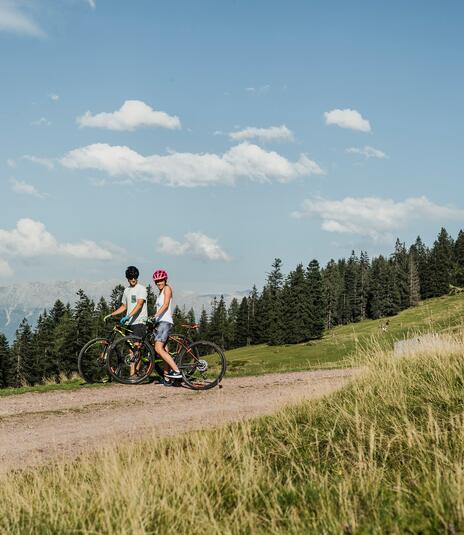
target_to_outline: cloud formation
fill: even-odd
[[[21,11],[18,5],[18,2],[11,0],[0,0],[0,32],[4,32],[33,37],[45,37],[46,35],[44,31],[28,16]]]
[[[0,277],[9,277],[13,275],[14,273],[11,267],[6,260],[0,258]]]
[[[291,162],[274,151],[266,151],[256,145],[245,142],[231,148],[222,155],[207,153],[179,153],[175,152],[165,155],[153,155],[145,157],[126,146],[113,146],[106,144],[95,144],[69,151],[61,160],[62,165],[71,169],[91,169],[105,172],[114,177],[121,177],[174,186],[192,187],[219,184],[233,185],[240,178],[261,182],[273,180],[288,182],[302,176],[323,175],[324,171],[312,160],[302,153],[298,161]]]
[[[375,158],[380,159],[384,159],[388,156],[382,151],[366,145],[362,148],[353,147],[345,149],[345,152],[351,154],[358,154],[365,157],[365,159]]]
[[[91,9],[95,10],[96,8],[96,0],[87,0],[87,2],[91,8]]]
[[[110,260],[113,256],[110,250],[102,247],[90,240],[83,240],[77,243],[59,243],[51,233],[47,231],[44,224],[29,218],[25,218],[18,220],[16,228],[9,230],[0,229],[0,256],[24,257],[28,258],[40,256],[65,256],[79,259]]]
[[[158,240],[158,252],[174,256],[181,256],[188,255],[206,260],[217,261],[231,261],[230,257],[219,245],[217,240],[209,237],[201,232],[190,232],[185,235],[183,243],[166,236],[161,236]]]
[[[230,138],[235,141],[241,141],[256,138],[262,141],[284,140],[291,141],[294,139],[293,134],[284,124],[280,126],[274,126],[267,128],[248,127],[239,131],[229,133]]]
[[[38,164],[48,168],[49,169],[53,169],[54,167],[54,163],[52,159],[46,158],[37,157],[32,155],[24,155],[20,158],[23,160],[30,161],[30,162]]]
[[[55,102],[59,101],[60,98],[59,95],[53,93],[49,95],[50,99]]]
[[[126,100],[119,110],[110,113],[102,112],[95,115],[88,111],[76,120],[80,127],[86,127],[103,128],[118,131],[133,131],[141,127],[160,127],[170,129],[181,129],[180,119],[176,116],[171,116],[164,112],[154,110],[148,105],[142,101],[136,100]]]
[[[371,127],[369,121],[363,118],[361,114],[358,111],[350,109],[335,109],[324,113],[325,120],[327,125],[336,125],[340,127],[364,132],[371,132]]]
[[[29,184],[24,181],[18,181],[13,176],[10,180],[11,188],[15,193],[22,194],[30,195],[40,199],[44,199],[47,195],[38,191],[33,185]]]
[[[319,198],[305,199],[301,211],[294,212],[292,216],[298,218],[318,218],[322,219],[321,228],[329,232],[347,233],[365,236],[377,241],[385,239],[390,240],[395,232],[406,227],[415,221],[425,220],[442,222],[449,220],[462,220],[464,216],[464,210],[451,207],[438,205],[428,200],[425,196],[421,196],[397,202],[391,199],[372,197],[362,197],[358,198],[348,197],[338,201]]]

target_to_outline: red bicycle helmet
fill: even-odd
[[[166,280],[168,279],[168,275],[166,271],[164,270],[158,269],[160,270],[156,270],[153,274],[153,279],[156,283],[156,281]]]

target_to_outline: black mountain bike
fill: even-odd
[[[121,326],[118,322],[108,334],[106,337],[97,337],[91,340],[84,345],[81,350],[78,357],[78,371],[83,380],[88,383],[106,382],[108,380],[107,363],[107,352],[109,348],[117,338],[126,336],[131,333],[130,327]]]
[[[147,334],[141,338],[133,335],[125,336],[114,341],[107,352],[107,367],[109,375],[116,381],[126,384],[139,384],[147,381],[154,369],[162,378],[164,362],[156,353],[153,346],[156,333],[156,325],[149,321],[147,325]],[[195,390],[206,390],[219,384],[226,372],[226,361],[224,353],[216,344],[208,341],[200,341],[192,342],[188,336],[173,334],[168,338],[168,349],[178,366],[186,385]],[[184,325],[189,330],[196,329],[198,325]]]

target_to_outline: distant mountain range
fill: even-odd
[[[73,306],[77,298],[76,293],[80,288],[92,299],[96,301],[102,296],[108,299],[112,290],[121,281],[113,280],[93,282],[86,280],[71,280],[69,281],[56,281],[52,283],[34,282],[15,284],[10,286],[0,287],[0,332],[4,333],[11,342],[14,338],[16,330],[23,318],[27,318],[31,325],[35,326],[38,317],[45,309],[49,310],[58,299]],[[203,307],[209,312],[212,301],[217,294],[198,294],[191,292],[184,292],[176,291],[174,295],[174,303],[189,310],[192,306],[198,317]],[[235,297],[239,299],[249,294],[249,289],[232,294],[223,294],[227,304]]]

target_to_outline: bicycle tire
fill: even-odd
[[[117,339],[109,348],[107,358],[107,366],[108,374],[116,381],[123,384],[139,384],[147,380],[153,371],[155,358],[155,353],[152,347],[148,342],[137,336],[131,335]],[[139,343],[139,347],[135,346]]]
[[[104,379],[108,377],[106,362],[106,355],[109,345],[108,339],[103,337],[97,337],[87,342],[82,348],[78,356],[78,373],[85,382],[90,384],[104,382]]]
[[[206,390],[217,386],[221,381],[225,374],[227,366],[225,356],[223,350],[217,345],[208,341],[198,341],[193,343],[179,355],[179,367],[186,385],[195,390]]]

